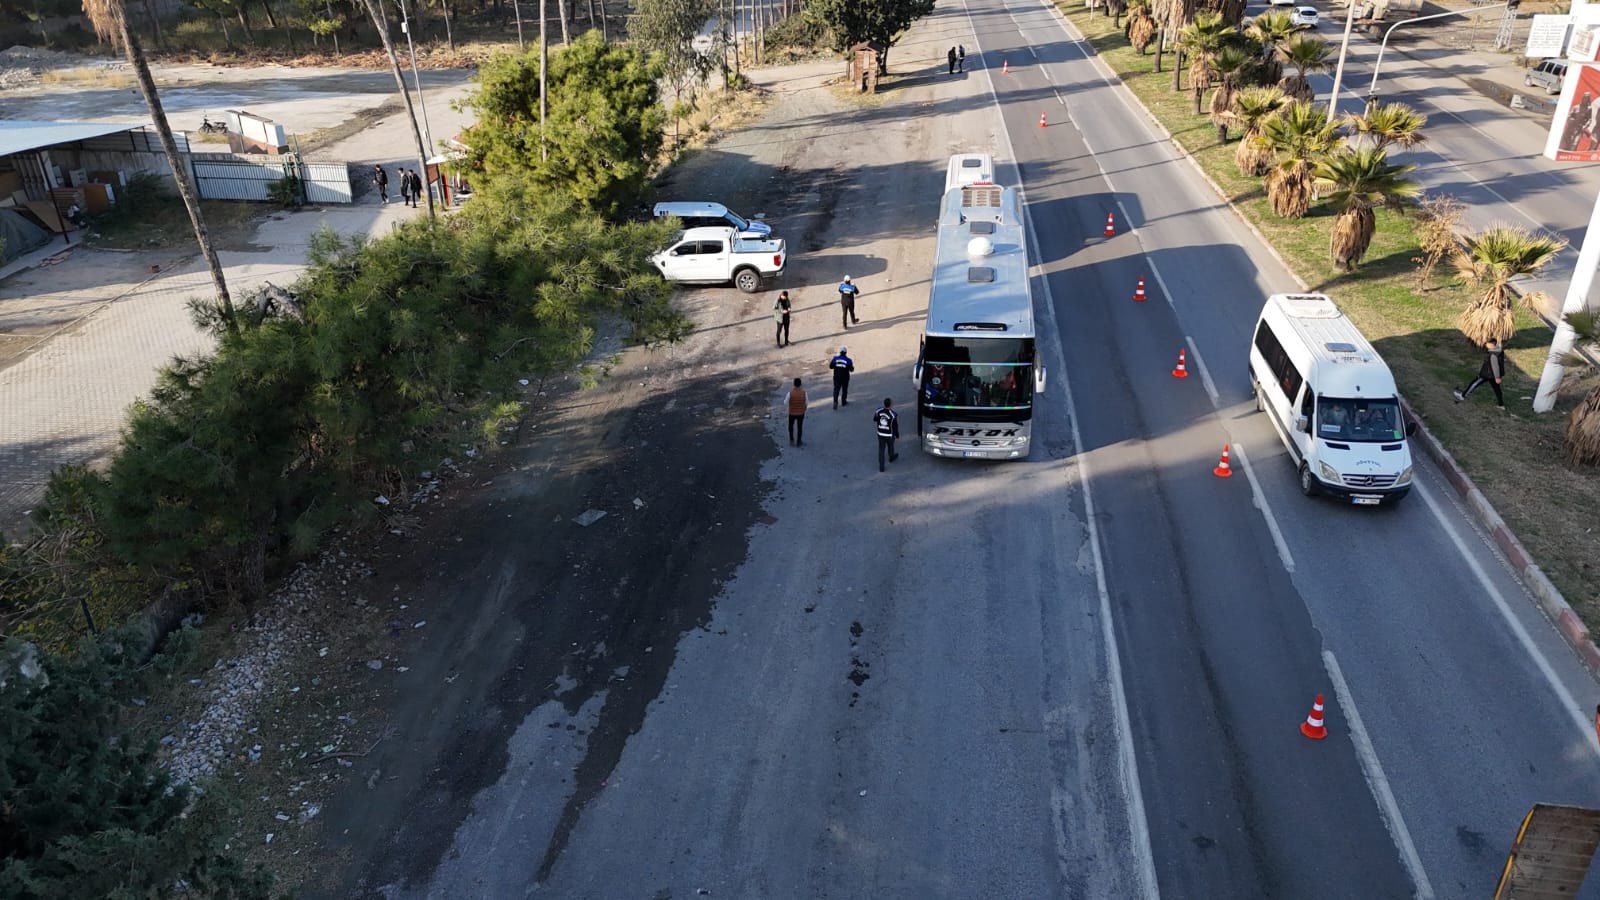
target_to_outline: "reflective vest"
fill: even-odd
[[[874,414],[878,437],[893,437],[895,433],[895,423],[898,415],[894,410],[887,408],[879,408]]]

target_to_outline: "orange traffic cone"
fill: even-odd
[[[1143,302],[1146,300],[1145,283],[1143,277],[1139,277],[1135,293],[1133,298],[1134,302]]]
[[[1230,452],[1229,445],[1225,445],[1221,455],[1220,461],[1213,471],[1215,476],[1223,478],[1231,477],[1232,473],[1229,461]]]
[[[1308,738],[1315,740],[1324,740],[1328,734],[1323,720],[1324,696],[1318,693],[1312,708],[1305,721],[1300,726],[1301,732]]]
[[[1186,360],[1186,350],[1180,348],[1180,355],[1176,367],[1172,372],[1172,377],[1181,379],[1188,377],[1185,360]],[[1141,296],[1136,296],[1136,300],[1144,299]]]
[[[1105,236],[1109,237],[1114,235],[1114,214],[1109,212],[1104,232]]]
[[[1046,116],[1044,112],[1041,112],[1039,120],[1039,128],[1047,128]]]
[[[1009,61],[1003,60],[1002,74],[1009,74],[1008,62]]]

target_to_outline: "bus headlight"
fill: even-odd
[[[1342,483],[1341,477],[1337,470],[1326,463],[1319,461],[1319,471],[1323,480],[1327,482],[1337,484]]]
[[[1395,486],[1400,486],[1409,485],[1413,479],[1413,467],[1409,466],[1402,471],[1395,481]]]

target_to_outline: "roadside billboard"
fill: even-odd
[[[1588,162],[1600,162],[1600,65],[1572,62],[1569,66],[1543,155],[1555,161]]]
[[[1572,19],[1571,15],[1554,15],[1538,14],[1533,16],[1525,52],[1525,56],[1532,58],[1545,58],[1560,57],[1564,53],[1566,46],[1566,35]]]

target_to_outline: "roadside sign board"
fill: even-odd
[[[1548,804],[1536,804],[1525,817],[1512,848],[1493,900],[1569,900],[1578,894],[1596,849],[1600,844],[1600,810]]]
[[[1532,17],[1525,56],[1533,58],[1545,58],[1560,57],[1565,50],[1567,32],[1573,18],[1569,15],[1551,15],[1539,14]]]
[[[1600,65],[1569,63],[1543,156],[1556,161],[1571,162],[1600,162]]]

